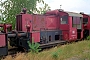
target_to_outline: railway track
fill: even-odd
[[[40,48],[45,48],[55,46],[58,44],[60,44],[61,45],[66,43],[66,41],[54,41],[56,42],[51,42],[46,44],[42,44],[41,43]]]
[[[40,44],[40,48],[42,49],[46,48],[44,49],[51,47],[58,45],[58,44],[61,45],[66,43],[66,41],[54,41],[56,42],[52,42],[45,44]],[[12,55],[20,52],[26,52],[24,49],[19,47],[20,48],[15,47],[11,47],[13,48],[8,49],[8,55]]]
[[[58,44],[60,44],[61,45],[67,43],[64,41],[54,41],[56,42],[52,42],[45,44],[41,44],[40,47],[42,49],[44,49],[55,46]],[[19,47],[20,48],[15,47],[11,47],[13,48],[8,49],[8,55],[14,55],[20,52],[22,53],[26,51],[24,49]]]
[[[52,42],[45,44],[40,44],[40,48],[43,49],[47,49],[54,46],[66,44],[68,42],[64,41],[54,41],[56,42]],[[14,47],[9,49],[8,50],[8,55],[13,55],[17,53],[22,52],[22,53],[27,51],[23,50],[25,49],[18,47],[20,48]],[[79,39],[78,41],[80,41]]]
[[[54,46],[60,45],[58,46],[68,43],[65,41],[54,41],[56,42],[52,42],[45,44],[41,44],[40,47],[42,50],[40,52],[46,49],[49,49],[53,47]],[[10,56],[15,57],[17,53],[28,53],[26,52],[25,51],[23,48],[11,47],[13,48],[8,49],[8,55],[12,55]],[[3,56],[0,58],[4,58],[3,59],[7,56]],[[80,40],[79,39],[79,41],[80,41]],[[78,41],[77,40],[77,42],[78,42]]]

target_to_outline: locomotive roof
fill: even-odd
[[[79,13],[71,12],[65,11],[61,9],[59,9],[55,10],[47,11],[46,14],[58,14],[59,12],[63,12],[68,14],[69,16],[82,17],[83,17],[83,15]]]
[[[69,14],[69,16],[74,16],[79,17],[83,17],[83,15],[78,13],[70,12],[65,12]]]

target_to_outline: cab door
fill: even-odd
[[[68,15],[63,15],[61,16],[60,17],[60,29],[63,30],[69,30],[68,18]]]

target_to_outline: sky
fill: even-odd
[[[46,4],[47,3],[51,8],[51,10],[60,9],[60,5],[62,5],[61,8],[66,11],[77,12],[78,13],[83,12],[87,14],[90,14],[90,0],[44,0]],[[4,1],[6,0],[1,0]]]
[[[66,11],[77,12],[77,13],[82,12],[87,13],[85,14],[90,14],[90,0],[44,0],[46,4],[47,3],[51,8],[51,10],[60,9],[60,5],[62,5],[61,8]]]

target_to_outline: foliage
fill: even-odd
[[[45,3],[43,7],[39,7],[38,11],[37,9],[38,13],[43,14],[48,10],[51,8],[48,6],[49,5]]]
[[[90,36],[89,37],[88,35],[87,40],[90,40]]]
[[[53,51],[52,56],[55,60],[58,60],[56,59],[60,56],[58,56],[58,52],[54,52]]]
[[[43,0],[6,0],[3,2],[2,0],[0,1],[0,5],[2,8],[0,10],[1,15],[1,19],[3,23],[11,23],[13,26],[14,29],[16,23],[15,22],[15,16],[21,12],[22,8],[27,8],[28,12],[28,13],[32,14],[37,12],[38,13],[43,13],[47,10],[49,9],[48,3],[47,5]],[[38,4],[41,3],[45,6],[43,8],[39,8],[38,10],[37,5]],[[41,9],[43,10],[40,10]]]
[[[52,54],[52,58],[53,56],[54,60],[58,60],[59,56],[59,52],[60,54],[62,52],[60,48],[59,48],[54,52]]]
[[[39,48],[40,44],[32,42],[31,44],[29,40],[28,42],[30,49],[30,51],[33,53],[37,53],[42,49]]]

